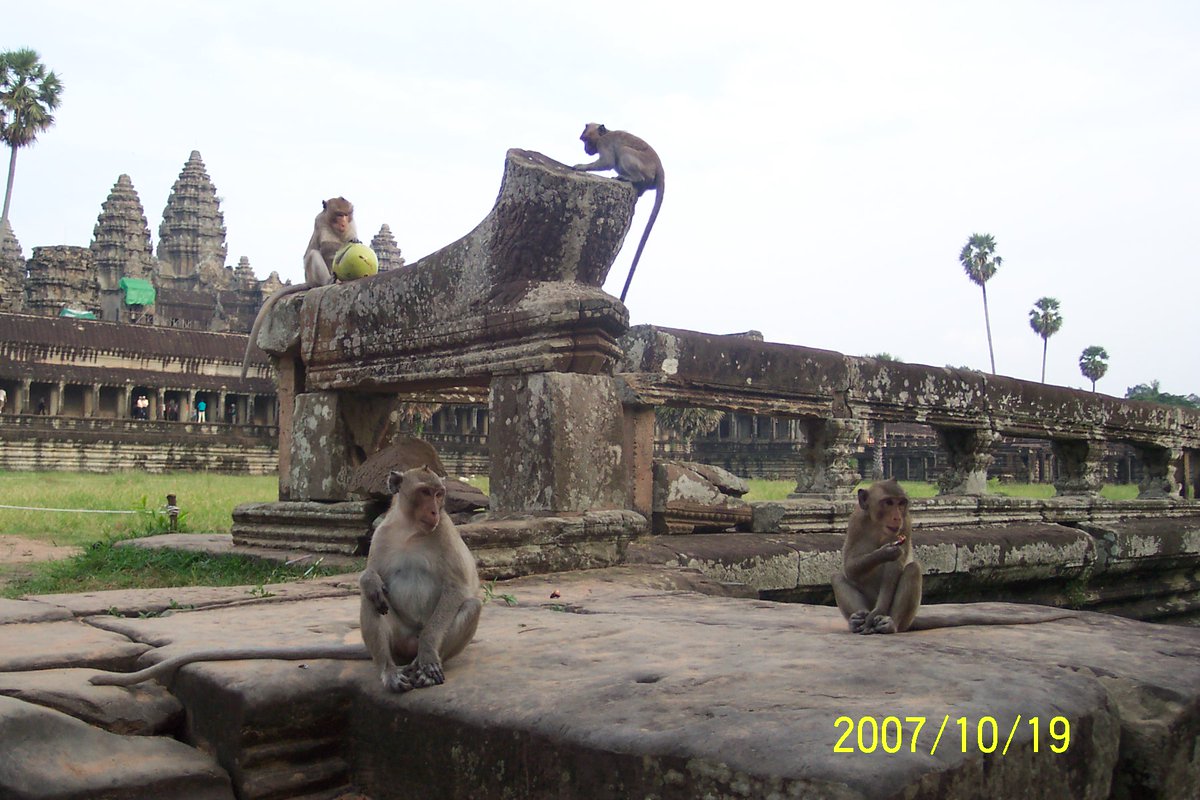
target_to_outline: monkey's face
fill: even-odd
[[[413,519],[428,532],[437,527],[445,501],[445,489],[436,485],[421,485],[414,491],[413,500]]]
[[[331,226],[336,233],[344,236],[347,232],[353,220],[352,215],[348,213],[341,212],[332,214]]]
[[[893,536],[897,535],[905,526],[907,520],[908,504],[907,497],[884,496],[877,501],[875,516],[877,521]]]
[[[594,123],[588,123],[579,138],[583,142],[585,153],[589,155],[595,155],[598,153],[597,142],[600,137],[600,132],[601,126]]]

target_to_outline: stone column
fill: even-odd
[[[165,388],[159,386],[152,396],[152,405],[150,410],[152,419],[161,420],[165,418]]]
[[[279,500],[284,501],[303,498],[293,498],[290,477],[292,458],[293,416],[296,398],[303,389],[303,367],[297,359],[289,357],[281,357],[276,361],[279,441],[278,457],[279,461]]]
[[[57,416],[61,415],[63,409],[65,393],[65,385],[62,380],[52,385],[49,407],[48,412],[51,416]]]
[[[816,496],[826,498],[848,497],[852,494],[861,477],[850,465],[851,453],[861,437],[862,422],[851,419],[805,419],[802,423],[807,439],[807,446],[802,455],[802,462],[797,471],[797,485],[789,498],[800,498]]]
[[[117,419],[127,419],[131,418],[131,404],[132,386],[126,383],[121,390]]]
[[[20,383],[20,387],[17,393],[16,406],[14,413],[20,414],[29,413],[30,405],[31,386],[32,382],[31,379],[22,379]]]
[[[287,479],[290,501],[345,501],[349,499],[348,487],[355,466],[353,437],[343,418],[341,398],[337,392],[312,392],[295,395],[294,411],[289,426],[289,472]],[[281,473],[280,480],[282,485],[285,476]]]
[[[83,413],[84,417],[90,418],[94,416],[98,404],[99,386],[95,384],[91,384],[83,393]]]
[[[180,420],[189,422],[193,421],[196,398],[196,391],[193,389],[188,389],[186,395],[186,405],[180,409]]]
[[[1051,442],[1054,455],[1059,467],[1059,479],[1053,483],[1059,496],[1084,495],[1098,495],[1103,483],[1099,478],[1105,443],[1101,440],[1077,440],[1053,439]]]
[[[517,375],[496,376],[490,384],[490,404],[494,425],[489,439],[491,508],[494,512],[557,513],[630,508],[624,440],[624,416],[617,382],[609,376],[548,372]]]
[[[994,460],[993,450],[1001,437],[989,429],[954,428],[934,426],[940,445],[948,455],[948,468],[938,477],[939,495],[964,495],[977,496],[987,494],[987,471]]]
[[[1182,456],[1182,451],[1179,447],[1161,446],[1146,444],[1132,444],[1143,464],[1144,476],[1139,485],[1138,499],[1155,499],[1166,498],[1175,499],[1179,497],[1180,485],[1175,476],[1175,466]]]
[[[653,473],[655,422],[655,407],[626,405],[624,411],[624,446],[627,460],[628,482],[632,509],[650,520],[653,513],[653,498],[654,478]]]

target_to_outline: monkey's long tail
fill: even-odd
[[[650,216],[636,251],[620,297],[621,302],[624,302],[643,250],[659,212],[662,203],[665,186],[665,173],[660,170],[656,190],[656,199]]]
[[[190,663],[237,660],[311,660],[324,659],[351,660],[370,659],[370,655],[363,644],[314,644],[280,647],[250,647],[203,650],[179,654],[144,669],[130,673],[105,673],[90,677],[90,684],[97,685],[129,686],[148,680],[170,675],[180,668]]]
[[[241,368],[241,378],[246,379],[251,353],[257,346],[257,337],[263,323],[270,309],[281,299],[287,295],[306,290],[311,287],[306,283],[284,287],[268,297],[260,308],[252,325],[245,351]]]

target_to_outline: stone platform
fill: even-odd
[[[851,636],[834,608],[719,596],[727,588],[682,568],[624,567],[539,576],[495,584],[492,592],[515,597],[514,607],[495,597],[486,605],[475,642],[448,666],[445,685],[400,696],[384,692],[368,662],[235,662],[186,666],[169,686],[93,687],[86,680],[97,668],[121,668],[217,643],[253,644],[358,641],[354,575],[286,587],[108,592],[0,602],[0,796],[15,798],[561,798],[1125,798],[1195,798],[1200,792],[1200,630],[1125,620],[1099,614],[990,603],[970,605],[1031,624],[950,628],[886,637]],[[926,618],[954,620],[967,606],[925,608]],[[163,616],[138,618],[146,609],[167,609]]]

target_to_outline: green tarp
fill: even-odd
[[[93,312],[77,310],[64,307],[60,312],[60,316],[77,319],[95,320],[97,317]]]
[[[129,306],[146,306],[155,304],[156,292],[154,286],[147,280],[138,279],[126,277],[122,277],[119,281],[119,287],[124,293],[124,303]]]

